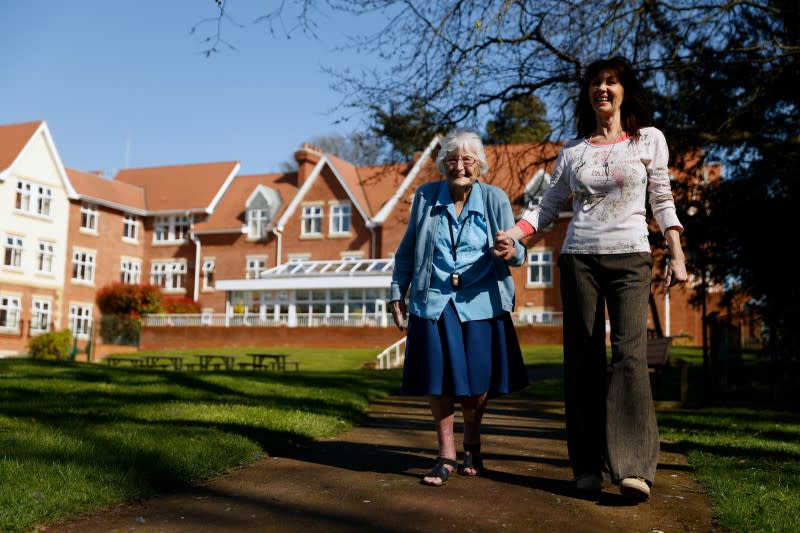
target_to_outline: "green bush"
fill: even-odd
[[[138,346],[141,326],[140,320],[122,315],[103,315],[100,320],[100,327],[99,334],[105,344],[130,345]]]
[[[65,329],[57,332],[50,332],[42,334],[32,339],[28,345],[28,352],[33,359],[47,359],[64,360],[68,358],[70,352],[72,340],[72,335],[69,329]]]

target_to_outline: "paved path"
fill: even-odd
[[[551,532],[558,533],[637,532],[645,533],[712,532],[712,513],[704,491],[694,480],[683,456],[672,451],[670,445],[664,442],[651,502],[629,506],[619,495],[616,487],[607,487],[599,498],[586,499],[573,492],[566,452],[562,403],[512,397],[492,401],[484,423],[483,449],[488,471],[485,477],[470,478],[454,475],[445,487],[420,486],[419,477],[432,466],[436,453],[435,438],[426,401],[420,398],[394,397],[373,403],[369,424],[293,452],[288,457],[271,457],[189,490],[147,501],[117,507],[46,529],[49,533],[104,532],[355,532],[378,531],[389,533],[424,532]]]

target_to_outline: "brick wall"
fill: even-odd
[[[319,327],[315,328],[205,327],[172,327],[166,328],[146,327],[141,330],[140,350],[157,350],[260,346],[284,346],[329,347],[337,348],[350,347],[383,349],[397,341],[404,335],[395,328],[369,328]],[[561,328],[530,325],[516,327],[520,343],[524,345],[547,344],[561,344],[562,340]]]

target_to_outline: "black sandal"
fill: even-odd
[[[467,476],[475,476],[480,475],[485,469],[480,451],[481,445],[480,443],[474,444],[468,444],[464,443],[464,458],[459,470],[459,474]],[[476,474],[467,473],[465,469],[472,469],[476,471]]]
[[[446,466],[451,466],[455,471],[458,467],[456,460],[449,459],[442,457],[437,457],[437,461],[433,468],[425,475],[421,481],[422,485],[433,486],[442,486],[446,484],[451,472]],[[437,477],[442,481],[439,483],[425,482],[424,477]]]

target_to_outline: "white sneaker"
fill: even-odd
[[[647,501],[650,496],[650,488],[644,479],[639,477],[629,477],[622,480],[619,485],[621,494],[628,499],[639,501]]]
[[[602,491],[602,479],[600,476],[593,474],[582,474],[577,477],[575,481],[576,489],[581,492],[585,492],[594,493]]]

